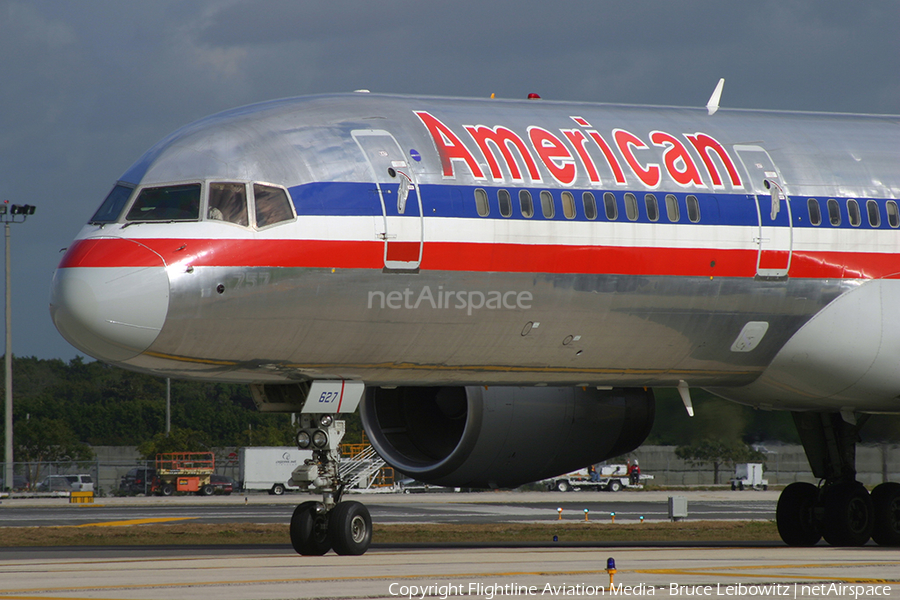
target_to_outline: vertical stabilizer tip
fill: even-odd
[[[720,78],[706,106],[709,115],[715,114],[719,108],[719,104],[721,97],[724,84],[724,78]]]

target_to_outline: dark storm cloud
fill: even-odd
[[[719,77],[727,77],[723,106],[773,109],[900,113],[900,12],[895,1],[838,2],[606,1],[556,2],[521,0],[515,3],[465,0],[452,2],[400,1],[156,1],[152,2],[0,0],[0,200],[37,204],[39,212],[24,225],[13,225],[14,353],[71,358],[76,352],[57,335],[47,315],[48,286],[61,249],[68,244],[114,182],[147,148],[179,126],[223,109],[277,97],[368,88],[374,91],[441,95],[522,97],[532,90],[552,99],[702,106]]]

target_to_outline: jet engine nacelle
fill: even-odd
[[[408,476],[432,484],[448,486],[507,488],[565,473],[634,450],[645,440],[652,426],[655,410],[653,390],[640,388],[598,390],[593,388],[509,387],[429,387],[369,388],[360,407],[362,422],[372,444],[385,461]]]

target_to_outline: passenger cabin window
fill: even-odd
[[[821,216],[820,207],[817,198],[809,198],[807,203],[810,223],[815,226],[820,225],[821,221]]]
[[[633,193],[626,193],[624,197],[625,203],[626,214],[627,218],[631,221],[636,221],[639,216],[638,207],[638,203],[636,197]]]
[[[891,228],[896,228],[900,227],[900,211],[896,202],[892,200],[889,200],[886,205],[886,209],[888,218],[888,222]]]
[[[564,191],[561,195],[562,203],[563,207],[564,215],[567,219],[574,219],[576,215],[575,201],[572,193],[568,191]]]
[[[120,184],[117,184],[110,192],[100,207],[89,221],[89,223],[112,223],[118,220],[134,189],[133,187]]]
[[[245,183],[224,183],[214,182],[209,184],[209,195],[207,213],[207,219],[228,222],[243,226],[249,226]]]
[[[199,220],[201,191],[201,183],[143,188],[126,216],[127,221],[149,222],[154,221],[182,221]]]
[[[552,219],[555,215],[555,208],[553,198],[551,192],[547,191],[541,191],[540,194],[542,213],[545,219]]]
[[[604,203],[606,218],[612,221],[617,219],[618,213],[616,199],[614,194],[610,192],[606,192],[603,197],[604,199]]]
[[[531,193],[527,190],[520,190],[519,195],[520,209],[523,216],[530,219],[534,213],[534,208]]]
[[[487,192],[483,189],[479,188],[475,190],[474,194],[478,216],[485,217],[489,215],[490,211]]]
[[[659,210],[657,198],[654,194],[645,194],[645,204],[647,212],[648,219],[652,222],[658,221],[659,217]]]
[[[861,223],[861,218],[859,206],[856,200],[850,198],[847,202],[848,219],[852,227],[858,227]]]
[[[881,223],[880,211],[877,202],[874,200],[868,200],[866,203],[867,213],[868,219],[870,226],[875,228],[880,227]]]
[[[686,202],[688,218],[692,223],[698,223],[701,217],[700,212],[699,202],[696,196],[692,195],[688,195],[686,198]]]
[[[256,225],[260,228],[277,223],[290,220],[294,217],[286,192],[280,188],[258,184],[253,184],[255,208]]]
[[[841,219],[840,208],[837,200],[833,199],[828,199],[827,204],[830,224],[833,226],[839,226],[841,223]]]
[[[585,215],[588,220],[595,220],[597,217],[597,211],[595,197],[591,192],[584,192],[582,195],[582,199]]]
[[[510,217],[512,213],[511,197],[508,191],[504,189],[501,189],[497,191],[499,210],[502,217]]]
[[[676,197],[669,193],[666,197],[666,208],[668,220],[671,222],[678,222],[680,219],[680,215],[678,201]]]

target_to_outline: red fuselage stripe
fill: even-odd
[[[660,276],[751,277],[756,274],[758,251],[696,248],[669,248],[429,242],[425,245],[420,269],[424,270],[488,272],[610,274]],[[144,267],[159,266],[159,254],[168,265],[179,264],[197,267],[257,267],[379,269],[384,268],[384,242],[374,241],[161,239],[141,239],[136,242],[114,238],[82,240],[75,242],[63,258],[60,267]],[[887,253],[817,252],[795,250],[791,257],[790,276],[798,278],[900,278],[900,263],[896,255]],[[787,263],[787,253],[768,252],[765,263]]]

